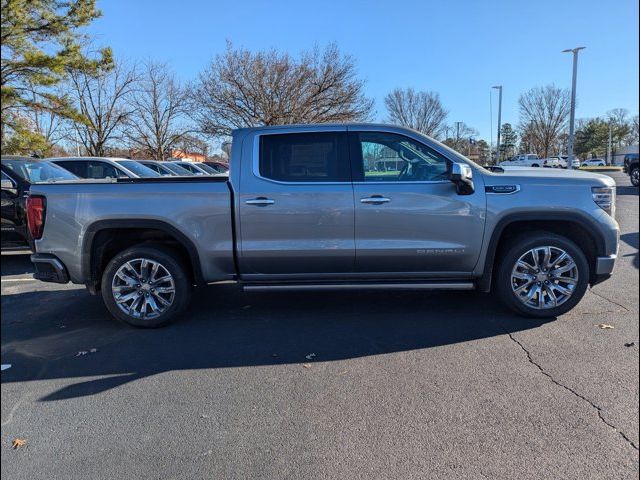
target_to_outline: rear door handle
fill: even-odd
[[[258,197],[258,198],[245,201],[246,205],[262,206],[266,206],[274,204],[275,202],[274,200],[266,198],[267,197]]]
[[[391,201],[391,199],[386,197],[380,196],[372,196],[370,197],[360,198],[361,203],[370,204],[378,204],[387,203]]]

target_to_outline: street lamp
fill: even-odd
[[[574,129],[575,123],[575,112],[576,90],[577,64],[579,51],[587,47],[575,47],[577,48],[563,50],[562,53],[573,53],[573,67],[572,84],[571,101],[570,120],[568,146],[568,168],[573,169],[573,163],[574,153],[573,153],[575,137]]]
[[[499,162],[499,156],[500,140],[501,118],[502,96],[502,85],[501,85],[491,87],[499,90],[499,102],[498,115],[497,134],[497,138],[496,159],[496,166]]]

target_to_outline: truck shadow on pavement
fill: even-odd
[[[636,250],[635,255],[634,253],[625,255],[626,256],[633,256],[633,260],[632,264],[636,269],[640,269],[640,252],[638,251],[640,247],[640,232],[631,233],[622,234],[619,239],[630,246]]]
[[[620,196],[621,195],[625,195],[638,196],[639,194],[639,188],[637,187],[625,185],[621,186],[619,184],[616,188],[616,195]]]
[[[375,292],[341,293],[242,293],[234,286],[200,288],[196,291],[190,309],[176,322],[162,329],[140,330],[115,322],[107,313],[99,297],[92,297],[83,289],[11,293],[2,295],[2,361],[14,365],[2,374],[2,383],[87,377],[100,377],[65,386],[43,397],[40,401],[54,401],[97,394],[133,381],[167,371],[324,362],[427,348],[470,341],[538,327],[546,322],[520,318],[504,310],[491,296],[474,293]]]

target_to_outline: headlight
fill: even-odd
[[[615,214],[615,187],[592,187],[592,197],[595,203],[613,217]]]

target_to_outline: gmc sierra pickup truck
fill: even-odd
[[[332,289],[425,290],[449,289],[491,291],[506,305],[520,314],[537,317],[555,317],[576,306],[588,287],[611,276],[618,249],[619,228],[615,220],[615,184],[610,177],[588,173],[546,169],[490,172],[441,144],[412,130],[392,126],[363,124],[251,127],[234,131],[229,177],[161,177],[32,186],[27,208],[34,249],[35,278],[45,281],[85,284],[91,293],[101,292],[106,307],[114,317],[137,327],[156,327],[164,324],[187,307],[194,285],[236,281],[247,291]]]

